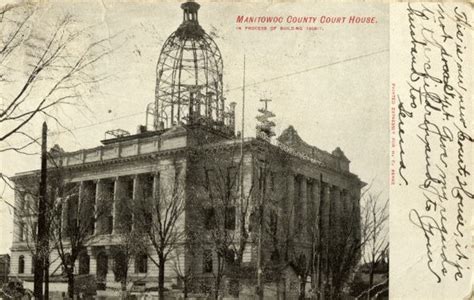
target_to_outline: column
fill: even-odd
[[[113,225],[112,234],[113,234],[117,233],[118,225],[117,220],[118,222],[118,217],[119,215],[117,202],[120,200],[119,194],[121,189],[120,182],[120,177],[115,177],[114,184],[113,204],[112,207],[113,221]]]
[[[68,229],[68,221],[69,214],[68,216],[69,206],[69,201],[64,197],[62,197],[61,200],[62,201],[61,206],[61,235],[64,237],[62,238],[66,237]]]
[[[92,232],[94,235],[99,233],[100,231],[98,230],[99,222],[99,217],[101,217],[100,212],[98,208],[100,204],[99,202],[98,189],[99,185],[99,181],[98,179],[93,181],[95,185],[95,187],[94,191],[89,191],[91,197],[93,193],[94,197],[93,195],[92,211],[94,224],[93,225],[93,232]]]
[[[301,201],[299,206],[301,210],[300,215],[301,219],[300,221],[302,232],[306,232],[308,231],[304,229],[306,229],[308,225],[307,220],[307,213],[308,215],[307,206],[308,197],[307,190],[307,178],[303,176],[300,177],[300,182],[299,186],[300,190],[299,195],[300,193],[300,199],[297,200]]]
[[[324,271],[323,272],[322,276],[325,282],[327,282],[329,278],[329,268],[330,236],[330,224],[331,226],[330,217],[331,206],[330,197],[331,197],[330,190],[330,185],[326,183],[322,183],[322,192],[321,211],[321,215],[322,221],[321,219],[322,226],[321,230],[322,236],[322,249],[323,254],[322,255],[324,263],[322,267]]]
[[[331,208],[330,197],[330,187],[327,183],[323,183],[322,188],[322,197],[321,206],[322,230],[323,236],[326,240],[329,235],[331,222],[330,221]]]
[[[321,249],[322,251],[321,244],[321,194],[320,185],[321,183],[317,180],[313,180],[312,183],[311,194],[312,192],[311,200],[313,203],[313,211],[315,228],[314,237],[316,242],[315,246],[316,254],[316,267],[313,271],[312,278],[313,284],[311,285],[315,288],[318,293],[321,289],[320,283],[322,263],[321,265],[321,261],[322,256]]]
[[[160,193],[160,174],[161,173],[157,172],[153,174],[153,198],[155,202],[159,197]]]
[[[128,199],[133,203],[131,203],[127,206],[130,207],[131,211],[132,219],[132,230],[135,226],[135,220],[136,222],[135,213],[137,203],[139,200],[138,198],[141,193],[140,185],[141,181],[139,175],[134,175],[133,178],[133,184],[132,199]]]
[[[288,176],[287,189],[287,197],[286,210],[286,214],[288,218],[288,223],[290,235],[294,233],[295,225],[294,227],[295,215],[295,200],[294,202],[295,194],[295,179],[294,174],[290,173]]]
[[[78,210],[82,205],[82,203],[84,195],[84,182],[82,181],[78,183],[79,187],[78,194]]]
[[[96,259],[93,255],[92,247],[87,247],[87,254],[89,257],[89,274],[96,274],[97,268],[97,263]]]
[[[331,230],[335,236],[333,240],[338,242],[341,238],[340,218],[341,216],[341,191],[339,187],[337,186],[333,186],[331,192],[331,216],[330,214],[331,222]]]
[[[350,201],[347,189],[343,189],[342,192],[343,211],[343,215],[346,217],[350,218],[350,220],[353,220],[353,214],[354,216],[350,203]]]
[[[314,180],[312,186],[312,192],[313,194],[312,199],[314,206],[314,213],[316,217],[315,221],[317,222],[316,224],[320,224],[319,223],[320,219],[321,197],[320,182],[316,180]],[[319,225],[318,225],[318,229],[319,227]]]
[[[358,188],[357,187],[354,191],[353,201],[351,201],[353,206],[354,206],[354,212],[357,217],[357,219],[355,223],[356,225],[356,239],[360,240],[361,239],[360,224],[360,189]]]
[[[108,263],[107,270],[106,281],[107,283],[111,283],[115,282],[115,278],[113,270],[114,270],[114,257],[111,252],[110,246],[106,246],[107,262]]]
[[[106,220],[107,210],[106,212],[106,207],[104,206],[104,202],[103,181],[102,179],[98,179],[97,181],[96,179],[96,189],[95,194],[96,192],[95,201],[95,205],[94,209],[97,217],[95,229],[94,227],[94,234],[101,234],[105,231],[103,230],[104,226],[104,220]],[[90,258],[91,257],[91,261],[93,260],[89,253]]]

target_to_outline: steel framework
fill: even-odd
[[[153,109],[155,131],[179,124],[190,124],[201,123],[219,127],[234,127],[234,108],[225,108],[225,100],[223,96],[223,60],[218,47],[211,37],[202,29],[198,22],[198,15],[199,3],[189,1],[182,4],[183,14],[183,21],[177,30],[168,37],[163,46],[158,60],[155,96],[155,101]],[[152,112],[147,108],[148,113]]]

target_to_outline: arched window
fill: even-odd
[[[135,261],[135,273],[147,273],[147,255],[145,254],[140,254],[136,256]]]
[[[22,254],[19,258],[18,263],[18,273],[20,274],[24,274],[25,268],[25,259],[23,255]]]
[[[90,258],[88,254],[85,251],[81,253],[79,257],[79,274],[89,274],[90,270]]]
[[[97,277],[98,281],[104,281],[108,272],[108,259],[107,255],[103,252],[100,252],[97,256]]]

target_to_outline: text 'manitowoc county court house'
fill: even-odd
[[[218,270],[218,259],[222,252],[216,250],[216,243],[208,232],[218,226],[219,210],[225,211],[224,230],[232,233],[234,245],[228,245],[224,269],[231,270],[233,261],[240,255],[240,267],[248,271],[246,277],[250,282],[256,273],[258,250],[258,233],[262,234],[262,262],[266,282],[272,282],[271,274],[278,266],[293,268],[299,263],[307,261],[318,250],[318,269],[310,276],[323,283],[330,279],[331,261],[339,259],[329,247],[344,239],[344,224],[351,223],[353,241],[359,239],[359,204],[361,188],[365,185],[349,168],[350,162],[341,149],[337,148],[330,153],[304,142],[291,125],[275,140],[271,140],[271,126],[264,116],[257,130],[257,137],[242,139],[236,131],[235,103],[226,103],[223,88],[223,59],[216,44],[198,23],[199,4],[191,2],[182,3],[183,15],[182,23],[165,42],[158,61],[156,82],[155,101],[146,108],[147,118],[145,126],[140,126],[136,134],[120,131],[112,132],[116,135],[102,141],[98,147],[70,152],[64,152],[58,148],[50,153],[65,172],[65,186],[77,186],[77,193],[62,200],[64,227],[78,222],[75,212],[82,205],[91,205],[91,218],[97,217],[89,233],[94,236],[82,251],[76,263],[75,271],[79,276],[92,276],[98,283],[98,290],[119,289],[122,276],[116,268],[123,256],[119,251],[122,233],[132,229],[138,221],[130,207],[142,197],[170,197],[165,192],[179,180],[186,207],[176,227],[185,232],[179,246],[166,265],[165,282],[169,290],[182,288],[183,283],[177,274],[177,267],[193,274],[196,282],[202,282],[201,287],[206,285]],[[14,236],[11,257],[11,275],[24,280],[26,287],[32,287],[33,273],[28,226],[36,216],[18,213],[15,217]],[[134,285],[144,290],[157,286],[158,269],[151,258],[157,259],[153,246],[144,244],[143,248],[146,253],[131,258],[127,279]],[[34,201],[39,179],[39,170],[17,174],[13,179],[17,188],[15,205],[19,208],[26,207],[29,201]],[[51,255],[50,290],[66,291],[66,283],[54,250]],[[218,190],[220,182],[229,189],[227,202],[211,199],[209,190]],[[101,201],[111,201],[110,209],[98,216],[94,211]],[[203,239],[189,246],[188,233]],[[259,212],[263,212],[265,229],[259,231]],[[246,235],[243,251],[237,254],[242,233]],[[241,204],[243,198],[248,200],[245,210]],[[268,110],[262,109],[263,115],[272,116]],[[225,280],[232,280],[232,274],[228,273]],[[236,177],[236,184],[228,185]]]

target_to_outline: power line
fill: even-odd
[[[297,75],[315,70],[336,65],[347,62],[352,61],[358,60],[359,59],[368,57],[389,51],[389,49],[385,49],[365,54],[349,58],[322,65],[312,67],[298,71],[278,76],[267,79],[253,83],[249,84],[246,84],[246,86],[254,86],[273,81]],[[237,86],[239,87],[231,88],[230,88],[224,91],[228,92],[229,91],[242,89],[242,86]]]
[[[390,51],[388,49],[381,50],[353,57],[348,58],[330,63],[312,67],[298,71],[266,79],[256,82],[250,84],[246,83],[246,87],[251,86],[255,86],[285,78],[297,75],[315,70],[321,69],[332,66],[368,57]],[[92,127],[102,124],[117,120],[124,119],[130,117],[139,115],[144,112],[137,112],[110,119],[103,121],[90,124],[82,126],[71,128],[70,130],[66,130],[58,131],[50,133],[50,135],[56,135],[69,132]],[[226,89],[225,92],[236,90],[242,90],[243,86],[237,86],[233,88]]]

